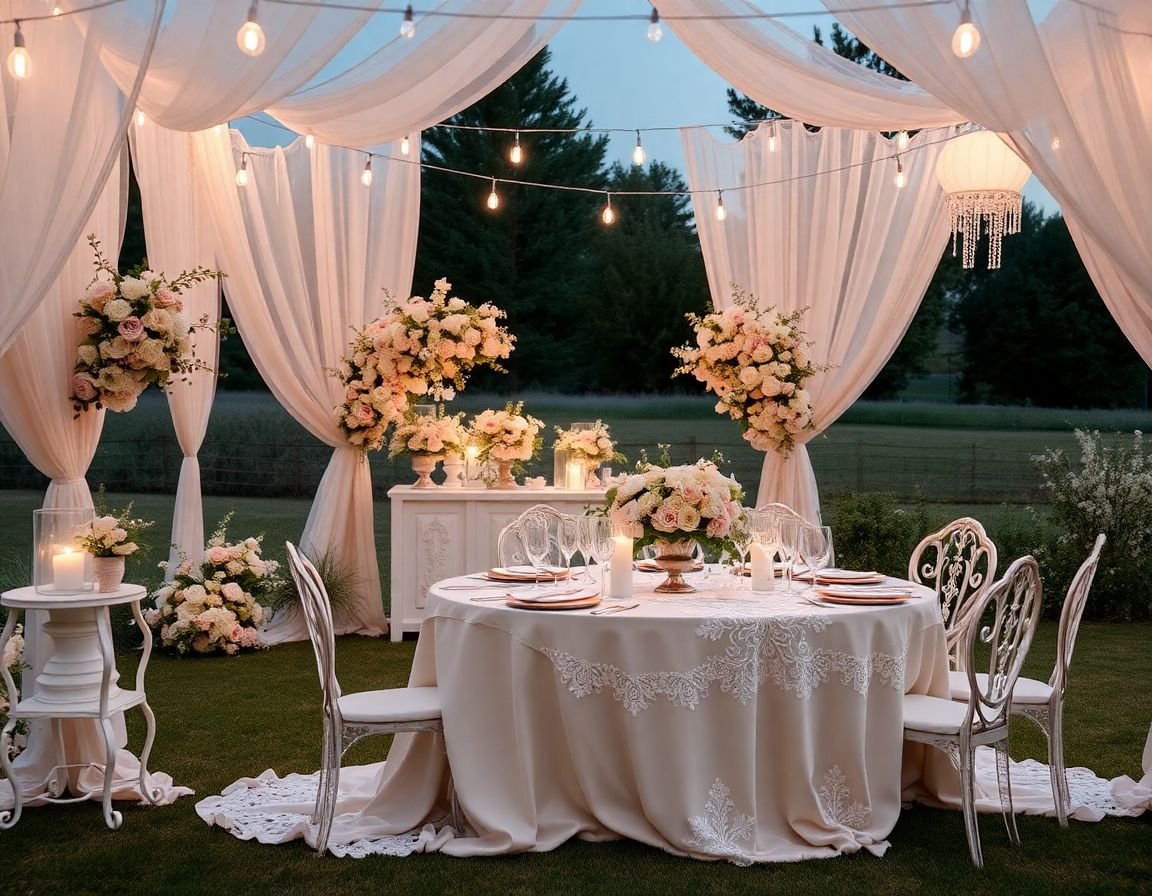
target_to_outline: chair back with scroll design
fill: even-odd
[[[963,668],[964,655],[961,644],[971,609],[994,580],[997,566],[997,549],[980,523],[972,518],[960,518],[924,538],[917,546],[909,561],[908,580],[933,588],[940,602],[950,660],[954,668]]]
[[[549,552],[543,562],[549,565],[562,565],[563,561],[558,542],[558,530],[563,513],[550,505],[544,504],[537,504],[526,510],[515,520],[508,524],[500,531],[497,541],[497,561],[500,566],[528,565],[530,561],[525,550],[521,533],[521,528],[525,520],[532,515],[542,515],[548,520],[550,547]]]
[[[1097,536],[1089,555],[1078,570],[1069,586],[1060,616],[1056,662],[1048,683],[1061,700],[1067,686],[1068,670],[1071,662],[1079,627],[1086,603],[1098,566],[1101,553],[1107,537],[1102,533]]]

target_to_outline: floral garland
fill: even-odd
[[[611,439],[607,425],[598,419],[592,428],[563,430],[556,426],[557,441],[553,444],[555,449],[568,451],[595,465],[612,462],[623,463],[626,459],[622,453],[615,451],[615,446]]]
[[[335,409],[339,424],[351,444],[366,451],[383,448],[387,427],[402,420],[411,403],[426,396],[437,402],[449,400],[465,387],[467,377],[477,365],[503,372],[499,361],[510,356],[516,338],[497,322],[507,314],[488,302],[476,307],[448,294],[452,285],[445,279],[439,279],[428,299],[417,296],[399,302],[389,298],[391,305],[386,314],[357,331],[337,373],[346,391],[343,403]]]
[[[826,367],[812,363],[806,349],[811,345],[801,327],[803,311],[786,314],[769,309],[757,309],[755,298],[734,287],[733,306],[702,316],[690,313],[686,316],[696,331],[696,344],[673,348],[672,354],[683,363],[674,374],[691,374],[719,398],[715,410],[741,423],[744,438],[760,451],[775,450],[788,457],[800,432],[814,429],[813,411],[803,382]]]
[[[501,462],[516,461],[529,462],[542,447],[542,439],[539,434],[543,424],[541,420],[523,413],[523,401],[513,404],[509,402],[503,410],[486,410],[472,419],[470,426],[471,443],[478,447],[480,459]]]
[[[640,462],[634,474],[626,476],[606,493],[606,513],[614,519],[632,524],[637,548],[661,540],[675,541],[680,538],[693,538],[717,553],[729,548],[733,528],[741,516],[742,489],[735,480],[722,474],[714,461],[702,459],[691,465],[658,466]]]
[[[7,670],[17,690],[20,686],[22,671],[30,667],[24,662],[24,651],[23,624],[17,624],[4,648],[0,662]],[[23,748],[28,731],[27,721],[18,720],[12,733],[12,740],[9,747],[9,758],[15,757]],[[7,713],[10,706],[10,696],[7,691],[3,678],[0,676],[0,729],[9,721]]]
[[[146,612],[146,622],[160,633],[161,645],[180,654],[209,654],[217,652],[233,655],[244,649],[265,647],[259,628],[266,614],[259,600],[282,586],[282,580],[275,575],[280,564],[261,558],[261,537],[250,538],[231,544],[226,544],[226,527],[230,513],[208,541],[204,559],[196,570],[186,557],[178,566],[172,580],[154,593],[156,608]]]
[[[189,336],[197,328],[215,329],[205,317],[194,327],[182,315],[181,291],[194,284],[224,275],[199,266],[170,280],[138,266],[123,276],[103,257],[99,242],[93,234],[87,238],[95,254],[96,276],[86,290],[77,313],[84,337],[78,347],[71,396],[77,415],[93,406],[119,412],[131,410],[144,390],[152,383],[164,390],[168,385],[171,375],[211,369],[196,357]]]
[[[389,447],[389,457],[393,458],[404,453],[423,453],[438,454],[443,452],[462,454],[469,440],[469,433],[463,422],[463,413],[451,416],[408,415],[403,423],[398,424],[392,435]]]

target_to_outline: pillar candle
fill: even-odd
[[[632,596],[633,590],[632,570],[633,556],[633,539],[625,535],[617,535],[612,537],[613,545],[610,567],[610,576],[608,592],[608,596],[626,598]]]
[[[774,566],[771,553],[767,547],[757,543],[752,543],[749,548],[751,571],[751,587],[754,592],[769,592],[774,590]]]
[[[83,551],[77,551],[69,547],[64,547],[62,552],[54,554],[52,558],[53,580],[54,589],[60,591],[78,591],[83,589],[84,583],[85,560],[88,555]]]
[[[569,461],[566,468],[565,475],[565,487],[569,490],[583,490],[585,487],[584,472],[584,465],[575,461]]]

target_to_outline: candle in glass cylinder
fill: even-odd
[[[577,461],[569,461],[566,467],[565,474],[565,488],[568,490],[581,490],[585,488],[584,471],[584,465]]]
[[[753,542],[749,547],[751,574],[751,587],[754,592],[769,592],[774,590],[774,567],[772,555],[766,547],[758,543]]]
[[[53,589],[59,591],[81,591],[84,587],[84,576],[86,552],[74,550],[70,547],[63,547],[59,553],[55,553],[52,558],[53,580]]]
[[[631,597],[633,592],[632,568],[633,558],[633,539],[626,535],[616,535],[612,537],[613,547],[610,566],[609,586],[608,593],[610,597]]]

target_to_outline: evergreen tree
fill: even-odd
[[[471,302],[491,301],[508,312],[507,324],[517,337],[517,347],[506,364],[509,376],[476,377],[476,387],[515,390],[531,387],[570,389],[575,385],[578,354],[573,334],[594,283],[591,244],[595,242],[603,196],[498,183],[499,207],[493,211],[485,206],[492,182],[426,169],[423,178],[420,233],[415,280],[416,293],[428,290],[437,278],[446,277],[453,285],[454,293]],[[492,177],[603,189],[603,165],[608,138],[582,134],[520,134],[524,163],[515,167],[508,161],[513,135],[490,131],[434,128],[424,133],[424,162]],[[478,128],[587,128],[586,110],[578,109],[565,81],[548,70],[549,51],[545,48],[504,84],[448,122]]]

